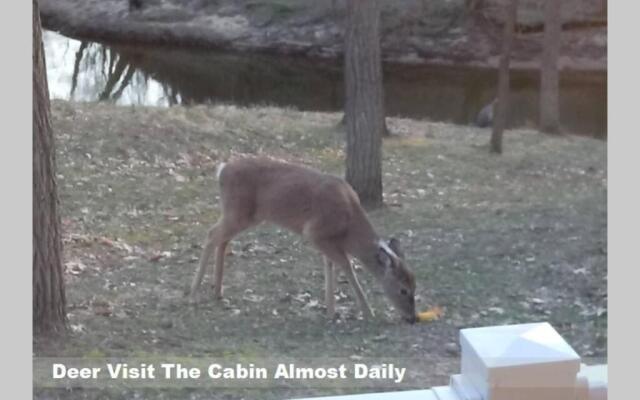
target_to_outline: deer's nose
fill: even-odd
[[[414,314],[413,316],[405,318],[405,321],[411,324],[415,324],[417,320],[417,318]]]

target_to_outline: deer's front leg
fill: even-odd
[[[363,311],[365,318],[373,317],[374,314],[370,306],[367,301],[362,289],[355,275],[353,268],[349,259],[345,252],[334,242],[330,240],[316,240],[314,242],[315,246],[325,255],[328,260],[340,266],[343,270],[357,297],[358,302]],[[327,302],[327,307],[329,307],[329,302]],[[335,281],[335,274],[334,276],[334,283]]]
[[[222,296],[222,281],[224,269],[225,250],[231,239],[240,232],[251,226],[252,220],[236,221],[229,223],[227,219],[222,219],[209,230],[202,253],[198,270],[194,277],[191,289],[191,293],[192,299],[203,278],[210,257],[215,251],[216,255],[214,268],[212,268],[213,275],[212,284],[215,298],[219,300]]]
[[[195,294],[203,279],[209,260],[216,248],[221,224],[220,222],[210,228],[210,229],[204,242],[199,264],[198,269],[194,277],[191,285],[189,295],[193,301],[195,298]]]
[[[367,318],[371,318],[375,315],[371,308],[357,279],[352,263],[347,259],[347,263],[341,264],[349,282],[356,294],[359,304],[362,309],[364,317]]]
[[[336,278],[335,269],[333,263],[324,255],[325,279],[325,301],[327,312],[327,316],[332,319],[335,314],[335,295],[334,297],[335,289]]]

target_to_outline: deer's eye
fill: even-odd
[[[402,295],[407,295],[408,293],[409,292],[405,289],[401,289],[400,292]]]

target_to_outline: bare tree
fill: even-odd
[[[490,151],[494,153],[501,154],[503,150],[503,134],[506,124],[508,112],[510,84],[510,76],[509,67],[514,38],[514,31],[517,18],[518,0],[510,0],[506,10],[506,15],[503,34],[502,54],[500,60],[498,86],[498,96],[495,108],[495,112],[490,147]]]
[[[385,117],[379,32],[380,16],[380,5],[379,0],[360,1],[356,0],[347,0],[347,7],[345,58],[345,69],[346,101],[345,112],[347,128],[347,146],[346,178],[360,197],[362,204],[368,207],[377,207],[382,205],[382,153],[381,144],[385,129]]]
[[[547,133],[558,133],[560,124],[559,119],[559,80],[558,61],[561,38],[561,17],[560,10],[562,2],[555,0],[545,0],[545,21],[543,51],[540,69],[541,69],[540,90],[540,130]]]
[[[66,303],[62,264],[60,226],[55,168],[55,153],[53,133],[50,121],[50,104],[38,4],[37,0],[33,0],[33,173],[33,324],[35,334],[64,331],[66,324]]]

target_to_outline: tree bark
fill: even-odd
[[[34,333],[39,334],[64,331],[66,324],[66,303],[61,253],[60,220],[58,212],[58,202],[55,169],[56,169],[54,141],[50,120],[50,110],[49,95],[38,5],[37,0],[33,0],[33,196],[32,200],[33,214],[33,319]]]
[[[347,130],[347,144],[346,179],[358,194],[363,205],[370,208],[381,206],[383,202],[382,191],[382,153],[381,144],[385,129],[384,93],[383,88],[379,33],[380,9],[379,0],[360,1],[356,0],[348,0],[347,5],[345,56],[345,89],[346,100],[345,111]]]
[[[503,33],[503,42],[502,53],[500,61],[498,85],[498,95],[494,114],[492,134],[490,144],[490,152],[500,154],[503,152],[503,134],[506,124],[509,106],[510,76],[509,68],[514,36],[514,30],[517,18],[518,0],[511,0],[507,7],[505,23]]]
[[[543,51],[541,63],[540,96],[540,131],[554,134],[559,133],[560,124],[559,119],[559,81],[558,60],[560,48],[561,36],[561,17],[560,12],[561,2],[557,0],[545,0],[545,21]]]

